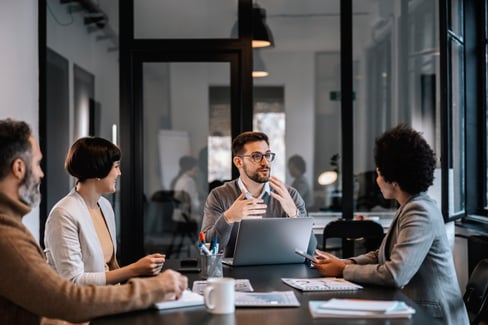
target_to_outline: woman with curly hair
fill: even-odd
[[[435,202],[425,193],[432,184],[436,161],[434,152],[420,133],[402,124],[385,132],[382,136],[376,139],[375,158],[377,177],[376,181],[385,199],[395,199],[399,205],[390,227],[379,248],[363,255],[346,259],[340,259],[331,254],[317,250],[316,255],[318,262],[313,264],[323,276],[342,276],[347,280],[364,284],[380,285],[400,288],[408,296],[427,311],[431,315],[445,324],[469,324],[468,318],[456,275],[451,249],[447,236],[442,215]]]

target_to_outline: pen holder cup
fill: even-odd
[[[223,277],[222,260],[224,254],[217,254],[209,255],[201,254],[200,257],[201,273],[201,277],[205,279],[213,277]]]

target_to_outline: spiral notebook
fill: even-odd
[[[362,289],[362,286],[346,280],[342,278],[326,277],[321,278],[282,278],[282,281],[286,284],[294,288],[298,289],[302,291],[332,291],[355,290]]]

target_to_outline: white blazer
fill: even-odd
[[[58,202],[51,211],[46,222],[44,243],[47,261],[59,274],[77,284],[82,285],[92,284],[97,285],[106,285],[104,254],[87,206],[82,197],[73,189],[70,193]],[[113,243],[115,256],[116,250],[116,235],[114,211],[109,201],[102,196],[98,202],[106,222]]]

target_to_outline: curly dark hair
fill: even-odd
[[[397,182],[402,190],[410,194],[416,194],[426,191],[433,183],[436,161],[434,152],[420,133],[404,124],[400,124],[386,132],[376,139],[374,154],[376,166],[386,182]]]
[[[264,141],[269,145],[269,143],[268,136],[264,133],[260,132],[248,131],[247,131],[240,134],[233,140],[232,147],[232,152],[233,156],[236,156],[242,154],[242,152],[244,145],[251,142]]]

